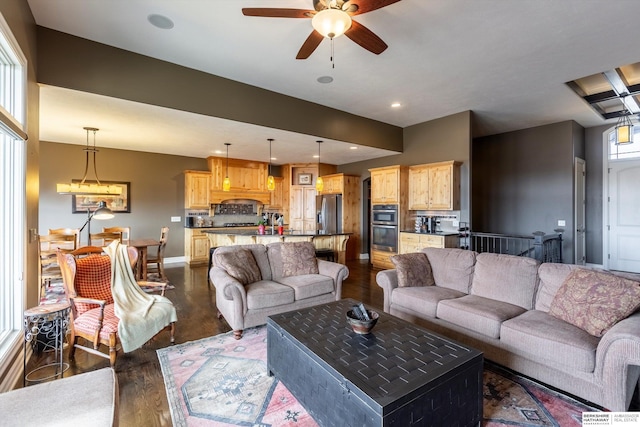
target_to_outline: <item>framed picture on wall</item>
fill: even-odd
[[[310,173],[302,173],[298,175],[298,184],[301,185],[311,185],[312,183],[312,174]]]
[[[112,210],[115,213],[131,213],[130,202],[130,182],[112,182],[100,181],[101,184],[105,184],[118,186],[122,188],[122,193],[118,195],[72,195],[72,213],[82,213],[86,214],[88,209],[91,212],[95,211],[101,201],[105,201],[108,208]],[[85,183],[96,183],[96,181],[85,181]],[[73,180],[73,182],[79,182],[82,180]]]

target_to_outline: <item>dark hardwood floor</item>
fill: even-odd
[[[127,354],[119,353],[116,364],[120,395],[120,427],[132,427],[172,426],[162,373],[155,350],[169,345],[169,334],[164,332],[141,348]],[[229,324],[216,318],[215,290],[207,284],[207,267],[169,266],[166,270],[170,282],[175,285],[175,289],[167,291],[166,296],[171,299],[177,309],[178,319],[176,331],[176,344],[192,341],[230,331]],[[349,277],[343,284],[342,297],[355,299],[382,310],[383,298],[382,289],[375,284],[376,270],[372,269],[368,260],[348,261]],[[70,362],[70,367],[65,376],[90,371],[110,366],[108,360],[77,349],[74,361]],[[38,364],[46,363],[47,353],[32,359],[28,371]]]

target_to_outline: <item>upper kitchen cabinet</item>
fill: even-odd
[[[411,166],[409,170],[408,187],[409,199],[408,206],[409,210],[443,210],[447,211],[460,209],[460,162],[452,161],[441,162]]]
[[[407,176],[407,167],[397,165],[386,167],[369,169],[371,176],[371,204],[399,204],[401,200],[401,188],[406,188]]]
[[[342,194],[344,190],[344,174],[334,174],[322,176],[323,180],[323,190],[318,194]]]
[[[209,195],[210,189],[211,173],[203,171],[185,171],[185,209],[209,209],[210,203]]]
[[[285,205],[284,186],[284,177],[274,177],[275,185],[275,189],[270,192],[270,202],[268,208],[272,211],[282,211]]]
[[[228,158],[228,167],[226,157],[210,157],[207,159],[211,173],[211,190],[210,199],[211,203],[219,203],[224,200],[235,199],[249,199],[256,200],[268,205],[271,201],[271,197],[270,193],[266,188],[266,184],[268,163]],[[223,180],[228,174],[231,184],[231,189],[227,192],[223,192]]]

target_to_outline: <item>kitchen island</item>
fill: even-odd
[[[332,250],[336,255],[336,261],[342,264],[346,263],[346,247],[349,236],[353,233],[334,233],[308,232],[285,230],[282,235],[277,233],[277,228],[273,233],[270,228],[265,229],[265,234],[259,234],[257,228],[249,229],[241,229],[217,228],[201,231],[209,237],[210,247],[251,244],[266,244],[274,242],[297,242],[301,241],[312,242],[317,250],[322,249]]]

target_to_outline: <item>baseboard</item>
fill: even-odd
[[[172,257],[164,258],[164,264],[171,264],[186,263],[186,257],[184,256],[180,256],[182,257]]]
[[[604,265],[600,264],[596,264],[586,263],[586,265],[585,266],[589,268],[600,269],[604,269]]]

